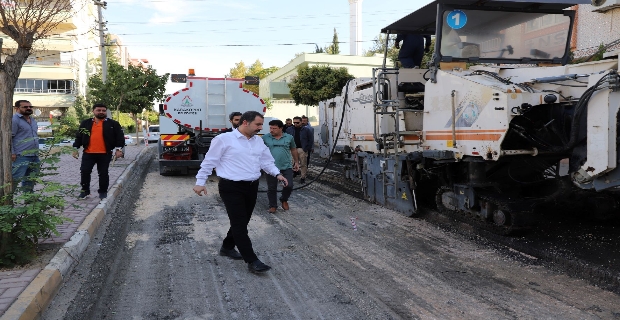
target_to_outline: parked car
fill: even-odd
[[[39,143],[39,150],[41,150],[46,151],[50,149],[51,145],[47,143],[49,139],[50,138],[39,138],[38,145]]]
[[[152,125],[148,127],[148,129],[147,138],[148,142],[157,142],[159,139],[159,133],[160,135],[159,129],[159,125]]]
[[[134,143],[133,137],[129,135],[124,135],[125,143],[125,145],[133,145]]]
[[[75,140],[69,139],[62,139],[58,144],[58,146],[65,147],[71,147],[73,145],[74,141]]]

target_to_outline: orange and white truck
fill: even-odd
[[[232,112],[256,111],[262,114],[266,112],[266,102],[256,94],[242,87],[245,79],[229,78],[213,78],[192,76],[191,71],[186,81],[186,87],[170,95],[160,106],[160,138],[158,142],[158,153],[160,175],[179,174],[187,174],[189,169],[198,169],[214,137],[231,127],[228,115]]]

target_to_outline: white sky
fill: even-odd
[[[315,51],[315,43],[322,47],[330,45],[335,27],[339,37],[340,45],[341,54],[349,54],[349,0],[316,0],[312,1],[284,0],[109,0],[104,16],[108,23],[108,32],[119,35],[133,58],[146,58],[159,73],[186,73],[189,68],[195,69],[197,76],[222,77],[241,60],[248,66],[259,59],[265,67],[286,65],[298,53]],[[380,33],[380,29],[427,4],[431,0],[363,0],[362,5],[363,50],[371,48],[373,39]],[[177,90],[184,85],[172,84],[167,87],[169,91]]]

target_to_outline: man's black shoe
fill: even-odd
[[[259,260],[256,260],[256,261],[249,263],[248,264],[248,268],[250,272],[255,273],[262,273],[267,271],[271,269],[271,267],[263,263]]]
[[[220,255],[222,256],[226,256],[235,260],[241,260],[243,259],[240,253],[238,252],[234,249],[227,249],[221,248],[219,252]]]
[[[106,198],[107,198],[107,192],[100,192],[99,194],[99,198],[102,200]]]
[[[300,181],[301,184],[305,184],[305,178],[302,178]]]
[[[79,194],[78,199],[86,199],[90,193],[90,192],[83,191]]]

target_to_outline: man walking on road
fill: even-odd
[[[112,151],[118,159],[123,156],[122,149],[125,143],[122,127],[117,121],[107,118],[107,107],[103,104],[95,104],[93,107],[94,118],[85,120],[80,124],[73,147],[77,149],[73,153],[73,157],[77,159],[79,156],[79,149],[82,145],[84,148],[80,169],[81,173],[81,192],[78,198],[85,199],[90,193],[91,174],[96,163],[99,177],[99,187],[98,191],[100,200],[106,198],[109,184],[109,165],[112,158]]]
[[[292,120],[291,118],[287,118],[285,121],[284,127],[284,131],[285,133],[288,128],[293,126]]]
[[[289,210],[288,200],[292,192],[293,184],[293,171],[298,171],[298,156],[296,147],[293,136],[283,132],[284,123],[280,120],[273,120],[269,122],[270,132],[262,137],[265,144],[269,149],[275,161],[275,165],[289,182],[287,186],[283,187],[282,194],[280,198],[283,210]],[[269,213],[275,213],[277,209],[277,185],[278,181],[274,177],[268,176],[266,178],[268,187]]]
[[[238,260],[243,259],[248,265],[249,272],[258,273],[267,271],[272,268],[260,261],[254,252],[247,228],[256,203],[260,173],[261,169],[274,176],[286,186],[289,182],[279,171],[269,150],[260,137],[256,136],[262,129],[264,119],[260,113],[253,111],[248,111],[241,116],[240,125],[236,130],[216,136],[212,141],[209,149],[196,176],[197,181],[192,190],[200,196],[207,193],[205,184],[214,167],[220,179],[218,186],[219,193],[225,205],[230,222],[230,226],[219,253],[223,256]],[[233,248],[239,248],[239,253]]]
[[[30,117],[33,113],[32,106],[30,102],[26,100],[19,100],[15,102],[16,113],[12,116],[12,140],[11,147],[13,190],[15,191],[19,182],[22,181],[22,186],[25,192],[33,192],[34,182],[29,179],[30,175],[38,173],[40,161],[38,155],[39,150],[38,127],[36,119]]]
[[[301,125],[301,117],[296,116],[298,117],[294,117],[293,122],[294,126],[287,129],[286,132],[294,137],[294,141],[297,147],[298,156],[300,164],[301,178],[300,183],[304,184],[306,179],[307,171],[307,154],[312,148],[313,141],[311,133],[309,129]]]

